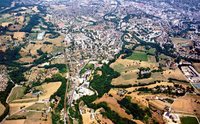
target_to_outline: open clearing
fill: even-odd
[[[0,103],[0,116],[4,113],[5,109],[4,105]]]
[[[194,63],[192,64],[199,74],[200,72],[200,63]]]
[[[17,86],[13,88],[11,92],[7,101],[9,102],[13,102],[11,101],[22,98],[24,95],[24,91],[25,93],[26,88],[22,86]]]
[[[116,71],[120,73],[126,72],[127,71],[131,71],[135,69],[137,69],[141,67],[147,68],[148,67],[152,69],[158,69],[158,65],[159,67],[158,63],[156,63],[144,61],[141,62],[137,60],[121,59],[121,57],[119,57],[115,62],[110,65],[111,69],[112,68]]]
[[[20,109],[21,111],[21,107],[22,108],[33,105],[34,103],[35,102],[31,102],[27,103],[11,103],[9,104],[10,108],[10,115],[11,115],[19,111]]]
[[[171,78],[179,80],[186,80],[184,81],[188,80],[186,78],[179,68],[178,68],[174,70],[167,70],[163,72],[164,77],[168,79],[169,78]]]
[[[188,39],[180,38],[172,38],[172,41],[176,46],[180,46],[189,45],[187,44],[192,45],[192,41]]]
[[[140,71],[137,69],[135,69],[135,70],[124,73],[121,73],[121,75],[119,77],[112,80],[112,85],[126,85],[133,84],[131,85],[138,84],[146,84],[151,83],[158,80],[163,81],[167,81],[167,79],[160,73],[162,72],[158,72],[152,73],[150,78],[138,79],[136,78],[138,78],[138,74],[136,74]]]
[[[40,85],[42,86],[36,87],[36,89],[40,89],[41,87],[41,90],[44,92],[41,96],[40,94],[39,100],[49,99],[51,95],[55,93],[61,85],[61,82],[50,82],[52,83],[47,83]]]
[[[35,110],[39,111],[46,110],[47,109],[47,105],[46,105],[43,103],[35,103],[35,104],[30,106],[25,109],[30,110]]]
[[[131,119],[132,117],[132,115],[128,115],[123,108],[121,108],[116,99],[112,97],[107,96],[109,95],[105,95],[99,99],[98,99],[93,103],[98,104],[102,102],[105,102],[109,105],[107,106],[111,108],[110,109],[114,111],[120,115],[120,116],[124,118]]]
[[[2,124],[24,124],[25,120],[26,119],[21,119],[17,120],[7,120]]]
[[[131,56],[127,57],[126,59],[134,60],[147,61],[148,61],[148,57],[146,53],[144,52],[140,52],[136,51],[138,52],[134,51]]]
[[[179,112],[189,114],[194,114],[198,116],[196,117],[200,117],[200,104],[197,103],[200,102],[200,96],[190,95],[185,95],[185,96],[177,98],[172,105],[172,107],[171,105],[173,111],[175,112]]]

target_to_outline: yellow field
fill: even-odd
[[[3,106],[0,102],[0,116],[4,113],[5,109],[4,104]]]
[[[200,104],[197,103],[200,102],[200,96],[192,95],[186,95],[182,97],[176,99],[172,105],[172,110],[176,112],[186,113],[191,114],[196,114],[199,118],[200,116]]]
[[[10,113],[11,115],[21,110],[21,108],[27,107],[32,105],[35,103],[33,102],[29,102],[25,103],[11,103],[9,104],[10,108]]]
[[[26,119],[22,119],[18,120],[7,120],[2,124],[24,124],[25,120]]]
[[[41,85],[41,87],[44,93],[39,97],[39,100],[48,99],[49,99],[51,95],[55,93],[61,85],[61,82],[50,82],[52,83],[48,83]]]
[[[200,63],[194,63],[192,64],[199,74],[200,72]]]
[[[14,32],[14,34],[13,38],[19,41],[22,41],[25,37],[25,32]]]
[[[19,59],[18,61],[22,63],[32,63],[35,59],[29,56],[28,57],[24,57]]]
[[[166,79],[171,78],[173,78],[179,80],[188,80],[186,78],[179,68],[178,68],[174,70],[167,70],[163,72],[163,74]]]

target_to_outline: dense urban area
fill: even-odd
[[[3,124],[200,124],[200,10],[200,5],[199,0],[0,0],[0,114],[0,123]]]

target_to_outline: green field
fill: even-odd
[[[35,110],[40,111],[48,109],[47,108],[47,106],[43,103],[37,103],[33,105],[28,107],[28,108],[25,109],[29,110]]]
[[[146,53],[142,52],[132,52],[134,53],[130,56],[126,58],[128,59],[133,60],[148,61],[148,57]]]
[[[180,120],[181,118],[181,123],[184,124],[199,124],[196,118],[194,117],[184,116],[186,117],[181,117]]]
[[[8,99],[8,102],[12,102],[14,100],[22,98],[24,95],[24,93],[26,89],[25,87],[17,86],[16,88],[15,86],[11,93]]]

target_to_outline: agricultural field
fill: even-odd
[[[130,56],[125,59],[135,60],[144,61],[148,61],[148,57],[146,53],[145,52],[141,52],[137,51],[138,52],[134,51],[131,56]]]
[[[48,108],[46,104],[42,103],[36,103],[26,108],[26,110],[37,110],[38,111],[47,110],[47,108]]]
[[[181,71],[179,68],[177,68],[174,70],[171,69],[163,71],[163,75],[166,79],[171,78],[178,79],[176,80],[186,81],[187,80],[185,76]]]
[[[26,119],[20,119],[16,120],[7,120],[2,124],[24,124],[25,120]]]
[[[4,113],[5,109],[4,105],[0,103],[0,116]]]
[[[192,45],[192,41],[188,39],[180,38],[172,38],[172,43],[173,41],[174,45],[179,46]]]
[[[51,95],[55,93],[61,85],[61,82],[50,82],[52,83],[47,83],[40,85],[42,86],[35,87],[35,89],[43,91],[43,93],[44,94],[40,95],[39,100],[48,99],[49,99]]]
[[[14,100],[22,98],[25,94],[24,93],[26,89],[25,87],[21,86],[17,86],[13,88],[7,100],[9,103],[13,101]]]
[[[139,62],[141,61],[136,60],[122,59],[119,57],[115,62],[110,65],[110,67],[114,69],[116,71],[120,73],[120,75],[119,77],[112,80],[112,84],[115,85],[127,85],[132,84],[132,85],[140,83],[149,83],[153,82],[157,80],[161,80],[166,81],[162,73],[160,72],[154,72],[150,78],[142,79],[138,79],[139,68],[138,70],[138,68],[142,67],[146,68],[150,68],[152,70],[157,70],[159,66],[158,63],[143,61]]]
[[[158,69],[159,64],[158,63],[143,61],[139,62],[141,61],[136,60],[122,59],[120,56],[115,62],[110,65],[110,67],[114,69],[116,71],[120,73],[121,73],[134,70],[140,68],[138,67],[142,67],[147,68],[148,67],[152,69]]]
[[[199,96],[191,95],[187,94],[189,95],[186,95],[182,97],[177,98],[172,105],[172,107],[171,105],[173,111],[176,112],[181,112],[190,114],[194,114],[195,115],[199,118],[200,118],[200,103],[199,105],[200,99],[199,101],[200,97]]]
[[[182,124],[199,124],[196,118],[194,117],[189,116],[185,116],[180,118]]]
[[[195,68],[198,73],[200,73],[200,63],[194,63],[192,64],[194,68]]]
[[[120,115],[120,116],[124,118],[131,119],[132,117],[132,115],[127,114],[123,108],[121,108],[117,101],[114,97],[111,97],[107,95],[105,95],[99,99],[95,100],[94,103],[97,104],[101,103],[102,102],[106,102],[108,106],[109,108],[110,106],[110,109],[114,111]]]

